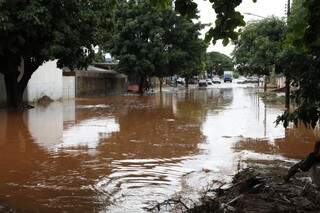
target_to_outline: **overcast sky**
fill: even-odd
[[[251,15],[247,15],[242,13],[250,13],[265,17],[275,15],[273,16],[284,17],[286,14],[286,6],[287,0],[258,0],[256,4],[251,0],[243,0],[243,3],[236,9],[241,12],[245,17],[245,21],[256,20],[261,19]],[[215,19],[215,15],[214,11],[211,6],[211,3],[207,0],[196,0],[198,5],[200,20],[203,23],[214,23]],[[221,52],[225,54],[230,55],[233,49],[233,46],[229,44],[228,46],[224,47],[221,42],[217,42],[216,46],[211,45],[208,49],[208,51],[216,51]]]

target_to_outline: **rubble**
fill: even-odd
[[[204,196],[200,205],[188,209],[185,211],[189,213],[208,212],[237,212],[252,213],[257,212],[261,213],[282,212],[320,212],[320,192],[316,186],[312,184],[309,178],[295,178],[290,182],[284,182],[280,179],[269,176],[263,176],[252,169],[245,169],[234,176],[231,187],[224,189],[219,188],[215,189],[210,189],[216,193],[215,197],[208,196]]]

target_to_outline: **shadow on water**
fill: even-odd
[[[305,131],[300,128],[291,128],[286,131],[280,127],[275,127],[273,120],[283,111],[277,107],[264,105],[256,94],[255,89],[229,86],[225,88],[214,88],[206,90],[175,91],[149,96],[126,96],[95,99],[81,99],[60,103],[53,103],[46,107],[38,107],[22,114],[0,112],[0,203],[6,203],[14,209],[24,212],[55,212],[64,210],[68,212],[95,212],[99,211],[112,212],[140,212],[153,201],[162,201],[178,191],[188,188],[200,189],[212,177],[224,178],[234,172],[239,158],[257,158],[256,154],[262,156],[272,155],[287,159],[299,158],[312,147],[312,143],[317,136],[312,132]],[[302,139],[307,143],[299,143]]]

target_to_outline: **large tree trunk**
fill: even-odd
[[[160,88],[160,92],[162,93],[163,82],[163,78],[161,77],[159,78],[160,86],[159,84]]]
[[[141,95],[145,94],[144,93],[145,87],[145,82],[146,80],[144,76],[141,76],[140,79],[139,85],[139,89],[138,93]]]
[[[18,77],[18,73],[14,72],[10,72],[6,74],[5,73],[4,80],[5,78],[5,83],[7,98],[7,105],[9,109],[13,109],[20,110],[23,108],[23,91],[24,91],[17,79]]]
[[[185,88],[188,89],[189,87],[189,78],[187,76],[185,79]]]
[[[18,66],[8,64],[4,73],[5,84],[7,97],[7,107],[12,110],[16,110],[20,111],[24,109],[23,98],[23,94],[31,77],[31,76],[34,72],[39,66],[40,65],[34,62],[32,63],[27,61],[21,64],[23,64],[23,65],[21,69],[23,70],[22,76],[19,80],[18,78],[20,74],[18,70]]]
[[[264,92],[267,92],[267,77],[265,78],[264,87]]]

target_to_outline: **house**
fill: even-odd
[[[72,71],[66,68],[63,71],[63,77],[64,87],[63,96],[66,100],[70,97],[102,97],[110,95],[118,95],[126,92],[127,88],[127,76],[119,73],[113,70],[100,68],[92,65],[87,67],[87,69],[73,70]]]
[[[45,63],[36,70],[33,74],[24,93],[24,101],[29,102],[35,102],[46,95],[53,100],[72,99],[78,97],[86,97],[114,95],[126,92],[127,88],[127,77],[113,70],[109,69],[111,65],[106,66],[107,69],[99,68],[95,66],[90,66],[85,70],[75,70],[71,71],[67,69],[59,69],[57,66],[57,60],[53,60]],[[0,73],[0,106],[6,105],[6,91],[5,87],[4,76]]]

